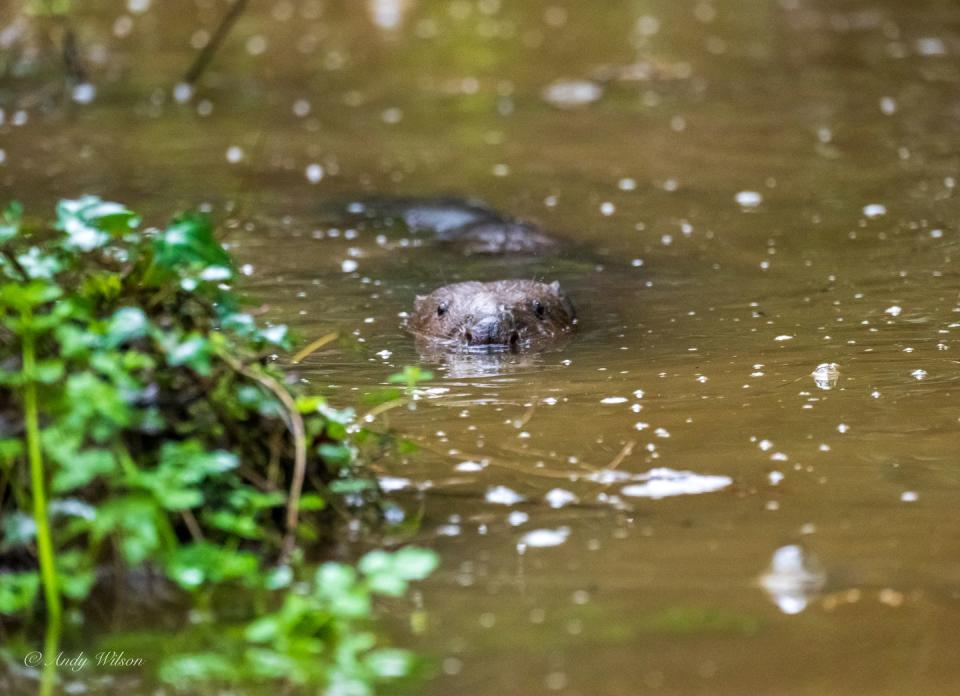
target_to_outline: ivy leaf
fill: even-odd
[[[118,236],[136,227],[140,221],[138,216],[118,203],[106,202],[95,196],[85,196],[79,199],[60,201],[57,207],[57,227],[68,235],[64,245],[69,249],[89,252],[107,244],[113,236]]]
[[[44,254],[38,247],[32,247],[24,253],[20,254],[16,259],[28,277],[32,279],[41,279],[48,280],[53,278],[62,268],[61,262],[54,256],[50,254]]]
[[[51,482],[51,488],[56,493],[63,493],[71,491],[86,485],[99,476],[104,476],[114,471],[116,464],[114,456],[110,451],[101,449],[88,449],[78,452],[73,452],[65,457],[56,458],[67,463],[58,467]],[[49,448],[49,441],[44,444]]]
[[[106,331],[107,344],[114,347],[145,335],[149,325],[146,315],[142,309],[134,307],[124,307],[117,310],[109,320]]]
[[[215,238],[209,220],[204,215],[188,214],[175,219],[157,238],[154,246],[155,262],[160,266],[170,269],[197,266],[204,269],[211,267],[227,269],[232,276],[232,261],[227,253]]]

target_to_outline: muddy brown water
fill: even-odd
[[[49,210],[56,198],[88,192],[123,200],[158,224],[170,209],[204,205],[226,226],[252,295],[308,339],[335,330],[356,340],[310,357],[301,376],[339,404],[350,405],[404,365],[424,363],[438,373],[413,410],[393,410],[388,424],[425,444],[423,453],[383,464],[402,506],[423,519],[415,540],[440,552],[442,568],[416,592],[426,629],[412,633],[403,611],[392,617],[396,641],[434,658],[437,674],[417,691],[424,694],[949,694],[957,691],[960,618],[960,420],[957,184],[960,134],[960,8],[953,2],[708,1],[500,2],[496,0],[327,2],[258,2],[238,25],[190,103],[176,103],[169,90],[222,10],[218,3],[86,3],[76,22],[97,93],[89,105],[66,102],[47,90],[57,66],[39,63],[0,83],[0,187],[35,211]],[[577,303],[583,325],[570,344],[527,361],[423,361],[400,324],[415,295],[454,280],[494,277],[508,271],[520,277],[559,278]],[[367,195],[474,195],[597,252],[583,263],[465,260],[377,238],[378,230],[330,226],[322,204]],[[778,549],[802,544],[811,560],[806,584],[787,574],[774,595],[759,581]],[[644,77],[607,81],[572,91],[597,100],[562,109],[541,96],[550,83],[613,73]],[[821,390],[810,373],[826,362],[840,366],[834,387]],[[690,474],[666,483],[642,479],[657,467]]]

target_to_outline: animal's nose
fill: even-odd
[[[499,337],[501,325],[501,321],[498,317],[488,316],[480,319],[471,326],[466,333],[466,338],[469,344],[482,345],[499,343]]]

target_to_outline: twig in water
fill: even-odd
[[[321,337],[312,342],[296,353],[291,360],[291,364],[298,364],[307,357],[321,348],[330,343],[338,338],[338,332],[332,332]]]
[[[281,560],[286,561],[292,551],[296,540],[295,534],[299,516],[299,504],[306,472],[306,438],[304,422],[293,399],[287,390],[270,376],[252,370],[228,354],[222,353],[221,357],[235,371],[257,382],[276,396],[285,410],[285,420],[293,438],[295,451],[293,476],[291,480],[287,506],[286,530],[281,547]]]
[[[225,39],[233,25],[246,8],[249,0],[235,0],[224,16],[211,38],[198,55],[194,62],[184,76],[182,82],[190,86],[194,85],[209,65],[220,45]]]
[[[607,468],[609,470],[613,470],[617,468],[628,455],[629,457],[637,442],[633,440],[629,440],[609,464]]]

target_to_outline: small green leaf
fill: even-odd
[[[40,583],[38,574],[33,571],[16,573],[0,573],[0,614],[15,614],[23,611],[32,606],[36,598]]]
[[[148,326],[148,320],[143,310],[135,307],[124,307],[117,310],[110,319],[108,323],[106,333],[108,344],[112,346],[116,346],[134,339],[140,338],[146,334]]]

